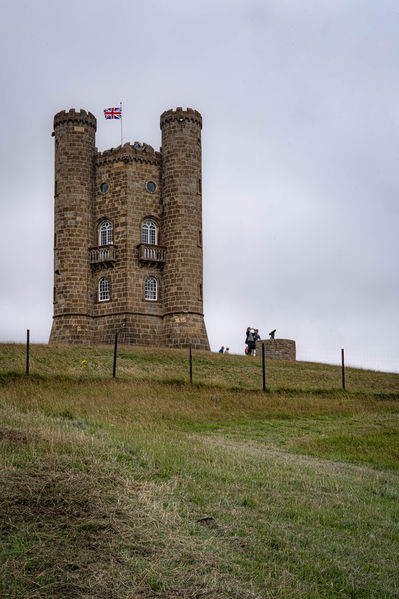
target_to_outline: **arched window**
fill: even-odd
[[[158,241],[157,240],[157,225],[152,221],[148,220],[143,223],[142,228],[142,243],[146,244],[157,245]]]
[[[98,300],[99,302],[108,301],[110,300],[110,287],[108,278],[104,277],[99,280],[98,287]]]
[[[109,245],[113,244],[113,226],[111,222],[110,221],[106,221],[102,223],[101,224],[99,228],[99,246]]]
[[[145,285],[145,299],[151,301],[157,301],[157,281],[153,276],[152,278],[151,276],[146,278]]]

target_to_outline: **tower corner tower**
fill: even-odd
[[[166,345],[173,347],[184,347],[191,343],[195,349],[209,350],[209,343],[205,326],[203,310],[203,274],[202,223],[202,189],[201,140],[202,118],[199,112],[190,108],[184,110],[179,107],[174,110],[167,110],[160,116],[160,125],[162,133],[162,191],[163,213],[163,237],[168,256],[164,270],[164,326],[164,340]]]
[[[53,323],[49,343],[91,343],[91,317],[88,303],[89,271],[88,241],[90,234],[91,205],[93,197],[96,119],[93,114],[84,110],[72,110],[58,112],[54,118],[55,156],[54,223],[54,312]]]

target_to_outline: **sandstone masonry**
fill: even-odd
[[[296,344],[294,340],[284,339],[266,339],[264,340],[258,340],[256,346],[257,356],[262,356],[262,342],[265,346],[265,357],[271,359],[289,361],[296,361]]]
[[[203,314],[203,294],[201,144],[202,116],[195,110],[178,108],[161,114],[162,147],[158,153],[148,144],[135,142],[99,153],[95,146],[96,118],[89,112],[72,110],[59,112],[54,118],[55,158],[54,306],[54,318],[49,342],[80,344],[111,343],[118,331],[120,342],[130,344],[184,347],[192,342],[194,348],[210,350]]]

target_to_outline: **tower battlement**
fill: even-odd
[[[79,112],[74,109],[70,109],[68,112],[64,110],[57,113],[54,117],[54,129],[58,126],[63,124],[70,123],[80,124],[87,125],[94,128],[95,131],[97,127],[97,121],[95,117],[92,113],[82,109]]]
[[[182,123],[185,121],[194,122],[198,124],[202,129],[202,116],[198,111],[188,107],[185,111],[182,107],[177,107],[175,110],[171,109],[163,112],[160,118],[160,126],[162,130],[164,124],[169,122],[176,121]]]
[[[63,110],[54,116],[55,162],[54,296],[53,301],[54,314],[50,343],[112,343],[117,331],[121,342],[129,344],[185,347],[189,344],[198,349],[210,349],[203,316],[202,204],[201,183],[201,139],[202,117],[198,111],[179,107],[161,114],[162,148],[159,152],[147,143],[135,142],[98,152],[95,147],[96,117],[85,110]]]
[[[161,153],[155,151],[153,147],[148,144],[139,142],[135,142],[132,144],[126,141],[126,143],[115,148],[111,148],[97,154],[97,165],[113,162],[123,161],[125,164],[134,161],[151,164],[160,164],[161,158]]]

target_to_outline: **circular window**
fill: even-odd
[[[107,192],[109,187],[107,183],[101,183],[100,187],[100,191],[103,193]]]
[[[152,193],[155,192],[156,188],[156,184],[152,181],[149,181],[146,186],[148,191]]]

